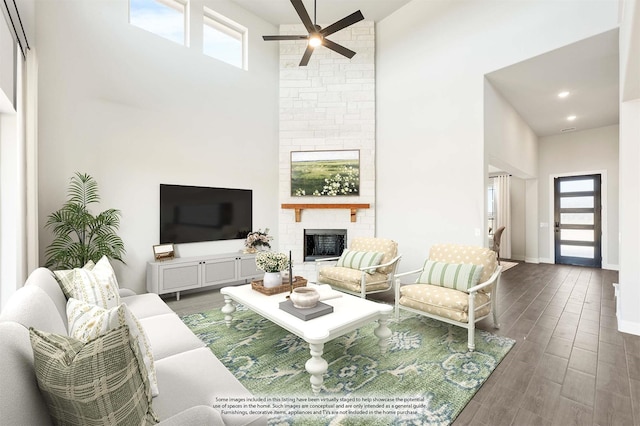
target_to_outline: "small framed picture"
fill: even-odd
[[[172,243],[165,244],[155,245],[153,247],[154,256],[155,260],[160,261],[173,259],[175,254],[174,247]]]

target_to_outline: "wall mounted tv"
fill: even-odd
[[[188,186],[160,184],[160,243],[186,243],[238,239],[244,239],[252,227],[252,190]]]

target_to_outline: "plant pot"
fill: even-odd
[[[265,272],[263,279],[263,286],[266,288],[270,288],[277,287],[281,285],[282,285],[282,276],[280,272]]]

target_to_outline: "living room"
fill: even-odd
[[[198,13],[191,14],[190,47],[182,46],[128,24],[128,1],[117,1],[18,1],[31,48],[29,55],[37,60],[37,99],[36,122],[27,134],[37,134],[37,141],[15,152],[3,136],[2,167],[2,305],[41,261],[52,236],[44,227],[47,215],[62,205],[70,177],[77,171],[89,173],[99,182],[103,205],[122,210],[120,234],[126,244],[126,265],[114,264],[121,285],[142,294],[145,290],[146,265],[153,257],[152,246],[159,243],[158,190],[161,183],[252,189],[254,229],[270,228],[278,250],[289,251],[288,227],[294,223],[294,212],[280,209],[281,204],[300,202],[288,189],[290,150],[363,149],[356,141],[328,136],[292,146],[282,144],[280,45],[263,41],[261,35],[279,33],[280,27],[230,2],[191,1],[194,11],[206,5],[250,29],[248,70],[240,70],[201,54]],[[640,181],[636,143],[638,119],[637,63],[638,2],[623,3],[630,14],[620,14],[618,2],[426,2],[414,0],[373,25],[375,33],[375,117],[364,129],[374,144],[360,166],[371,179],[366,194],[348,202],[371,203],[371,209],[357,212],[357,222],[369,227],[356,231],[397,240],[403,253],[402,270],[414,269],[424,261],[432,244],[445,241],[485,246],[487,151],[485,140],[485,75],[502,68],[621,26],[621,106],[619,137],[619,211],[608,210],[619,217],[619,257],[609,263],[620,272],[617,314],[621,330],[639,335],[640,267],[637,263],[638,205],[635,189]],[[537,216],[540,186],[548,182],[536,157],[516,156],[503,160],[539,179],[529,194],[533,213],[527,228],[525,258],[533,263],[544,259],[539,222],[552,222]],[[242,248],[242,240],[176,246],[180,257],[236,252]],[[303,268],[298,251],[294,267]],[[337,212],[348,222],[348,211]],[[303,220],[315,214],[305,210]],[[610,233],[613,245],[618,235]]]

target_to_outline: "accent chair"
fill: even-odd
[[[349,248],[344,250],[342,256],[316,260],[317,278],[318,283],[330,284],[334,289],[366,298],[367,294],[387,291],[393,288],[396,273],[401,257],[398,253],[398,243],[389,239],[369,237],[360,237],[353,239]],[[326,265],[325,262],[334,262],[330,265]]]
[[[489,248],[450,244],[438,244],[431,247],[428,258],[421,269],[396,274],[395,297],[395,312],[397,319],[401,309],[468,329],[468,347],[471,352],[475,349],[475,323],[493,314],[494,327],[499,329],[496,296],[502,268],[497,262],[496,253]],[[410,284],[401,284],[401,278],[417,274],[416,280]]]

